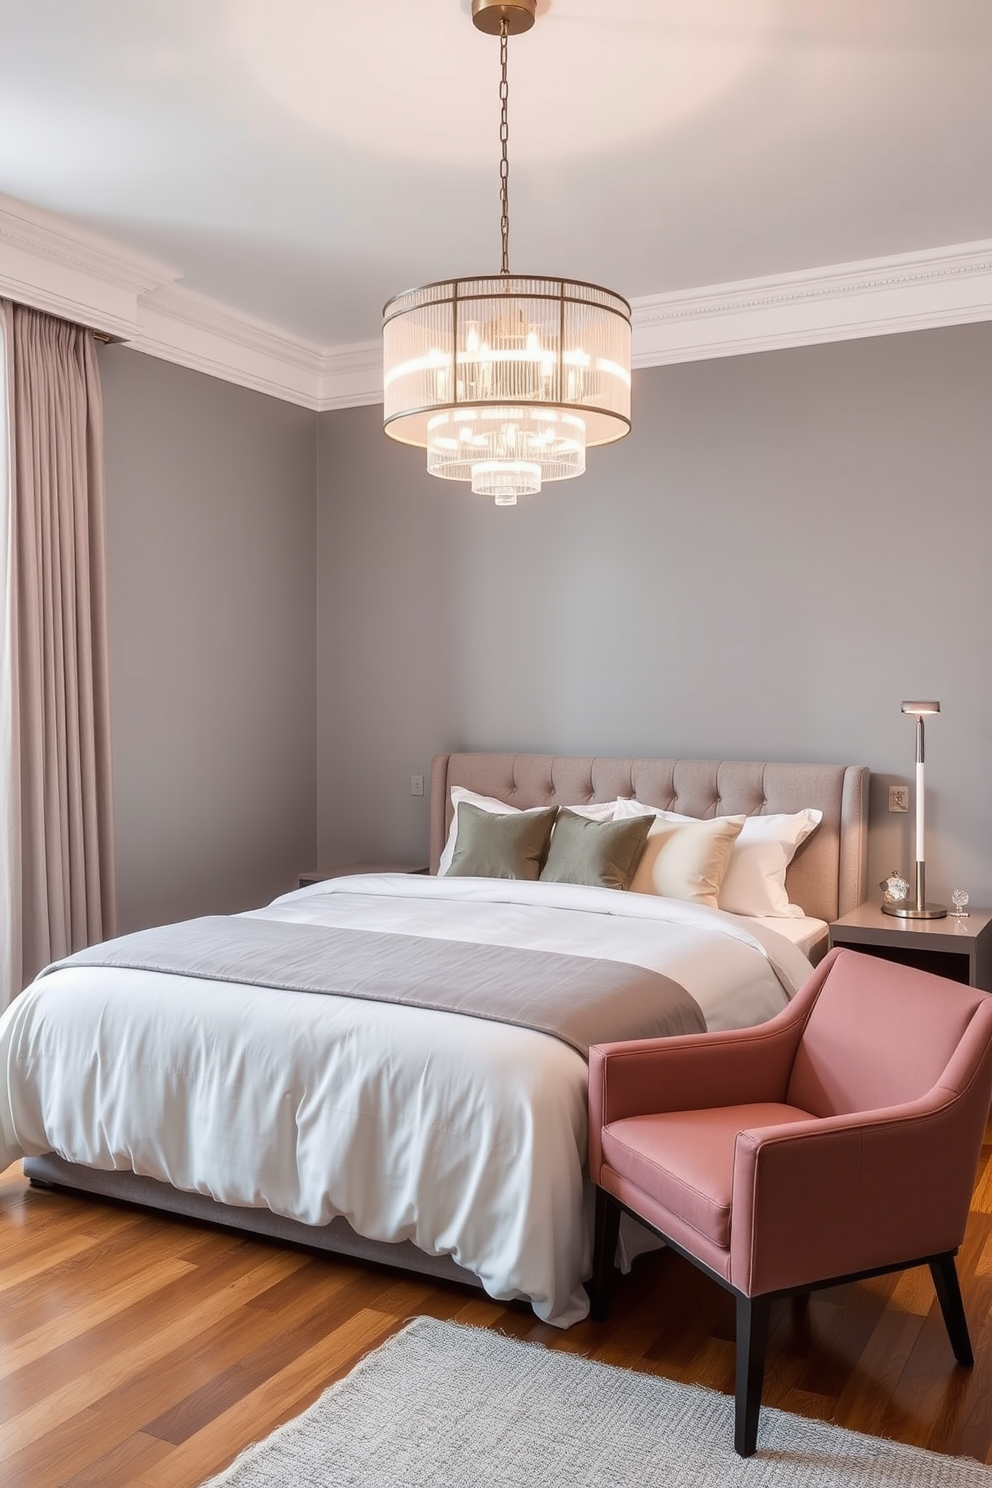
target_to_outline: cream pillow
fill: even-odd
[[[728,912],[755,917],[804,917],[805,909],[790,902],[785,880],[786,872],[798,848],[822,821],[822,811],[815,809],[805,809],[796,813],[747,816],[736,840],[718,894],[718,907]],[[652,812],[660,818],[673,823],[691,823],[697,819],[647,806],[637,801],[622,799],[616,803],[619,818]]]
[[[450,794],[454,814],[446,842],[439,861],[438,876],[445,876],[452,862],[457,842],[458,820],[458,806],[460,802],[466,802],[492,814],[516,814],[521,810],[500,800],[479,794],[463,787],[451,787]],[[615,802],[610,802],[568,807],[572,812],[596,821],[610,821],[614,819]]]
[[[648,807],[631,809],[637,804],[620,800],[617,804],[615,821],[652,813],[656,821],[649,831],[644,850],[630,885],[630,892],[658,895],[717,908],[720,885],[736,841],[746,820],[744,816],[722,817],[709,820],[668,820],[669,815]]]

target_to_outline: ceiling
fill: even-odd
[[[0,0],[0,190],[172,265],[188,288],[324,347],[372,341],[385,299],[414,283],[499,267],[498,43],[469,22],[470,0]],[[538,26],[510,43],[510,268],[598,281],[632,298],[991,238],[992,5],[982,0],[539,0]]]

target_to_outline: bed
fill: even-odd
[[[20,996],[0,1023],[0,1066],[5,1072],[0,1128],[7,1163],[22,1155],[31,1182],[124,1199],[270,1236],[483,1286],[494,1298],[527,1300],[543,1320],[565,1327],[585,1315],[590,1254],[585,1152],[585,1063],[578,1048],[546,1032],[436,1007],[324,996],[144,970],[83,965],[50,972]],[[431,876],[375,875],[312,885],[235,920],[255,931],[281,923],[442,941],[445,947],[520,946],[678,973],[711,1026],[738,1026],[774,1015],[825,945],[826,923],[863,901],[865,882],[867,773],[864,767],[452,753],[434,759],[431,789]],[[436,876],[452,820],[452,788],[525,809],[629,800],[690,818],[757,817],[815,809],[823,820],[796,852],[786,874],[789,895],[809,921],[774,924],[616,890]]]

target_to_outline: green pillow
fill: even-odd
[[[457,807],[457,829],[455,850],[446,876],[467,876],[512,879],[537,880],[556,818],[556,809],[552,807],[505,814],[493,814],[462,800]]]
[[[587,819],[564,808],[559,808],[546,863],[539,877],[544,881],[592,885],[627,890],[644,849],[655,816],[635,817],[613,822],[599,822]]]

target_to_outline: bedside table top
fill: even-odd
[[[906,919],[884,914],[878,902],[867,902],[830,924],[831,932],[840,931],[849,944],[859,940],[876,944],[905,944],[907,937],[921,939],[935,949],[978,939],[992,922],[992,911],[969,909],[967,917],[959,918],[949,915],[943,919],[921,920]]]
[[[300,873],[298,877],[301,886],[307,885],[339,877],[361,874],[378,873],[428,874],[428,866],[384,861],[356,861],[321,870],[313,870]]]

